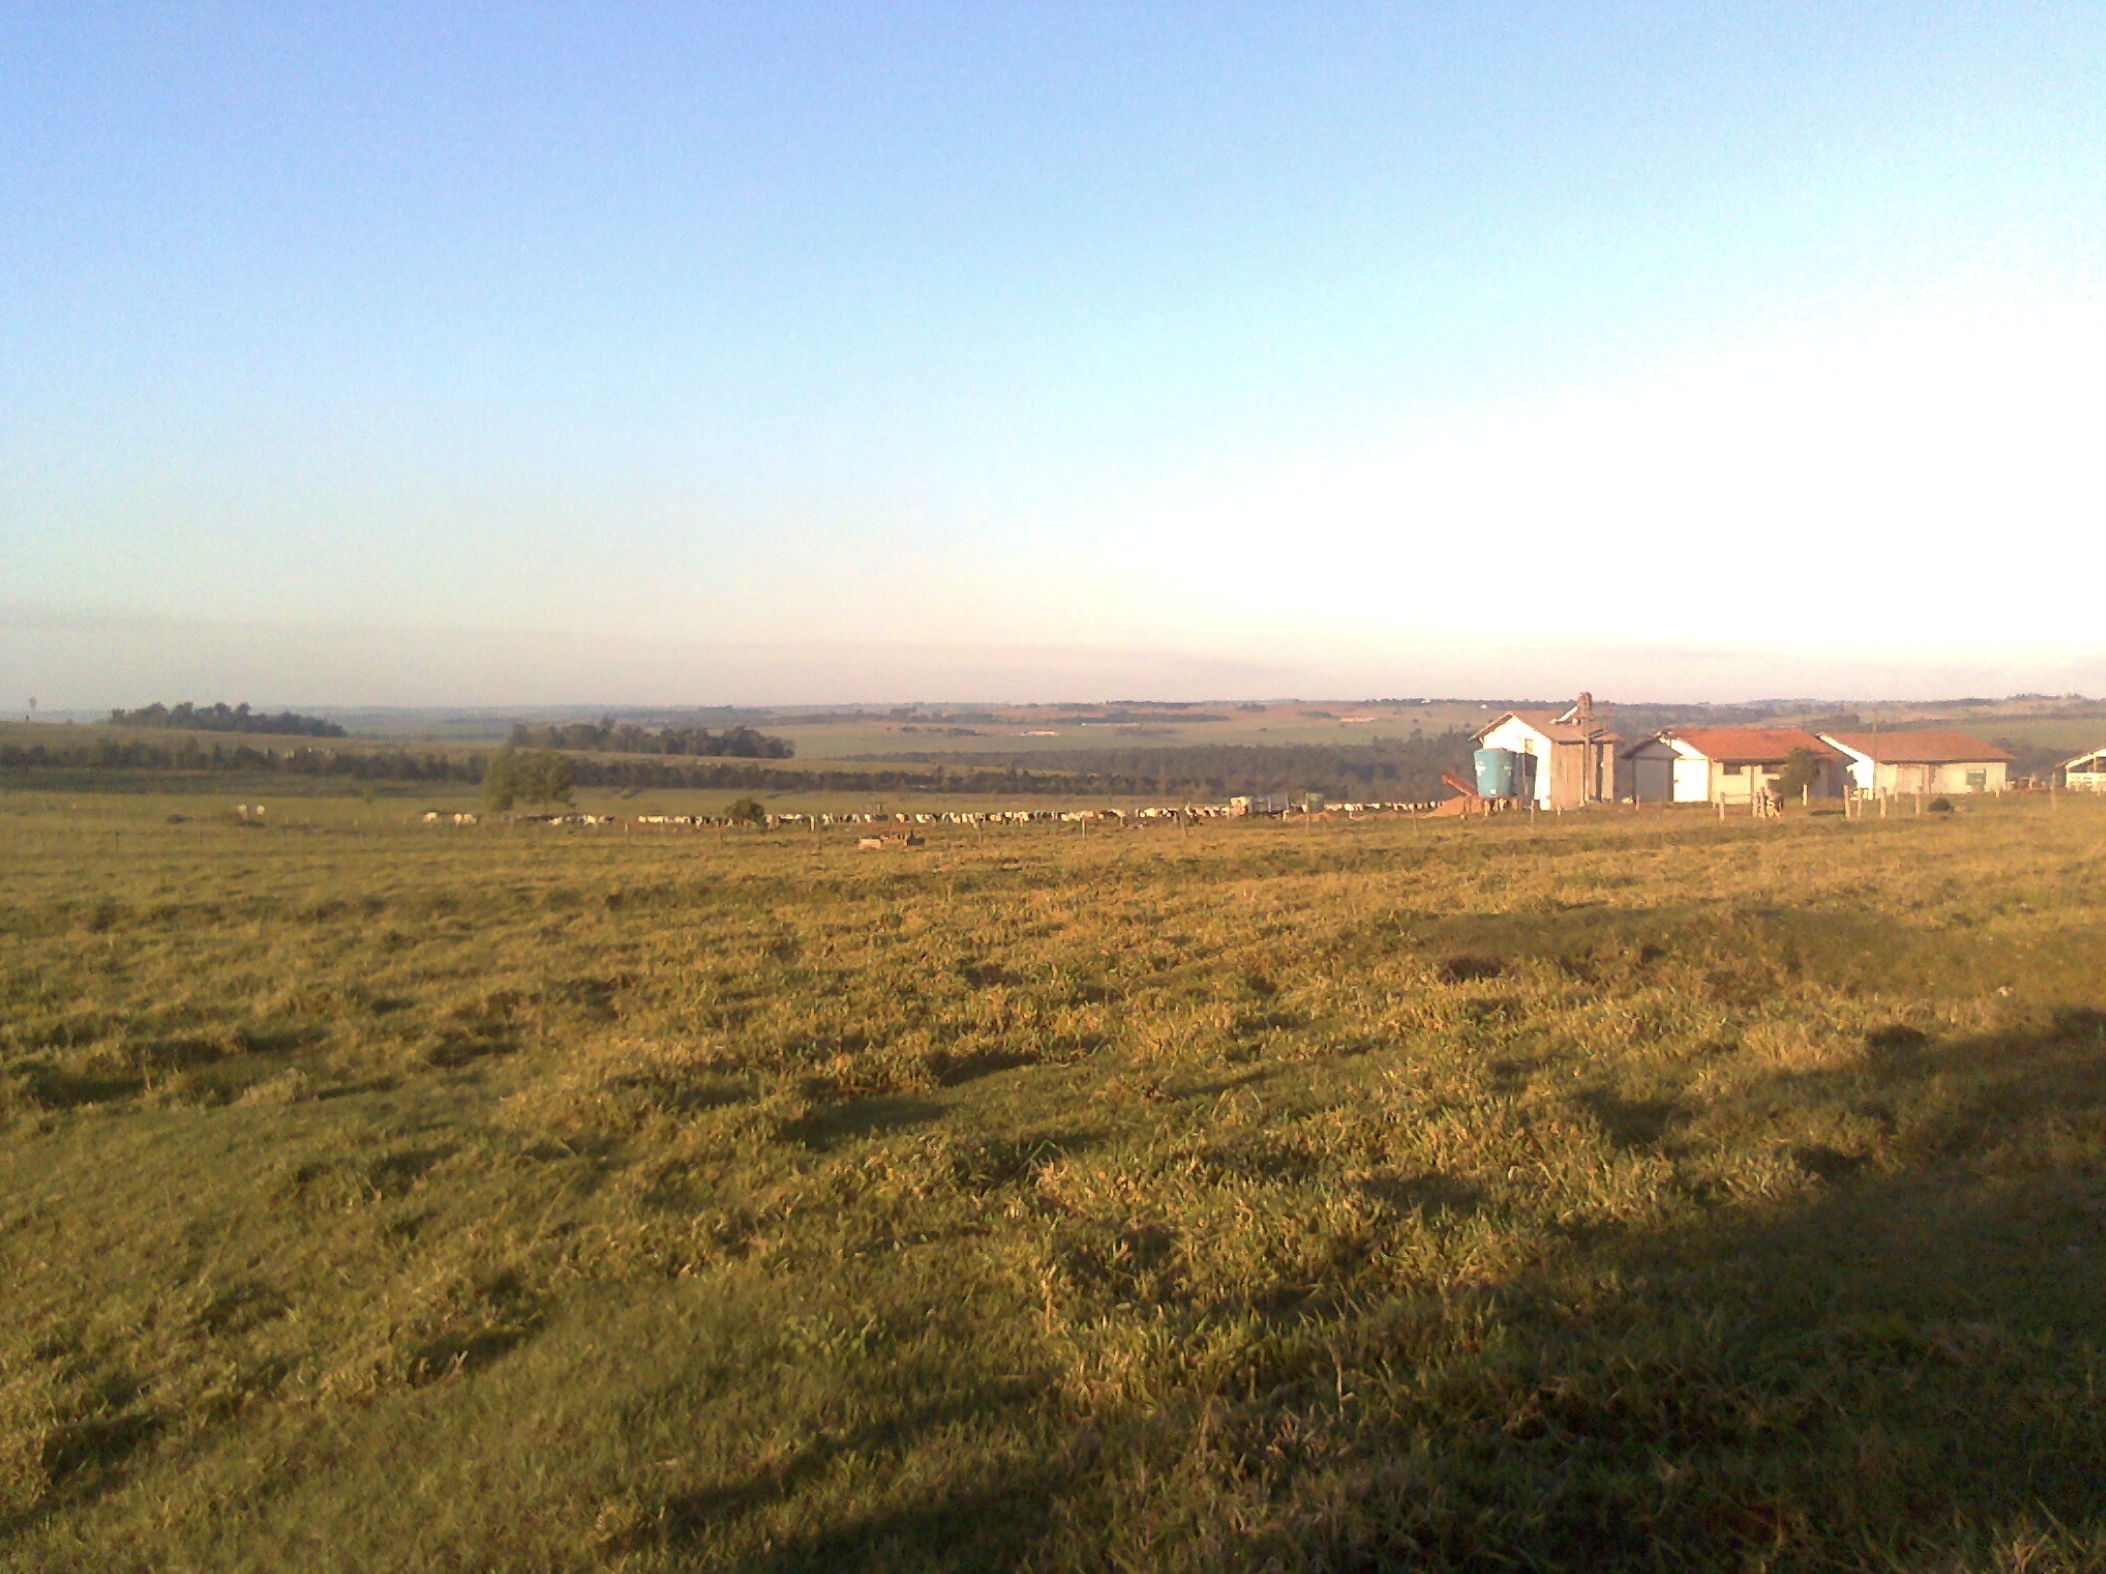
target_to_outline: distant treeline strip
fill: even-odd
[[[706,728],[665,728],[654,732],[632,723],[618,723],[610,716],[599,722],[535,726],[515,723],[508,741],[513,748],[676,756],[787,759],[794,755],[793,745],[781,738],[767,735],[740,724],[715,733]]]
[[[482,758],[381,749],[337,749],[300,746],[284,749],[247,744],[201,743],[193,737],[170,743],[109,740],[71,744],[0,745],[0,770],[89,770],[337,776],[380,781],[480,781]]]
[[[252,712],[247,702],[230,707],[223,702],[201,707],[187,701],[171,707],[158,702],[135,710],[112,709],[109,720],[113,725],[174,730],[340,738],[347,735],[342,725],[288,711],[273,714]]]
[[[350,781],[480,785],[491,756],[391,750],[275,749],[184,740],[180,745],[113,741],[72,746],[0,745],[0,771],[73,771],[346,779]],[[1074,793],[1114,790],[1050,772],[962,774],[947,771],[888,768],[844,770],[799,769],[728,761],[697,762],[569,756],[576,785],[622,789],[690,789],[759,792],[829,791],[880,794],[905,791]]]
[[[726,761],[573,757],[573,778],[578,786],[623,789],[686,789],[776,792],[884,793],[914,791],[972,794],[1139,797],[1168,802],[1218,802],[1236,794],[1312,790],[1337,798],[1423,801],[1444,796],[1438,773],[1468,760],[1469,735],[1455,732],[1428,739],[1355,747],[1241,746],[1058,752],[1050,755],[936,756],[870,762],[858,769],[796,768]],[[185,740],[172,743],[109,740],[66,745],[0,746],[0,770],[71,770],[266,775],[358,781],[481,784],[489,756],[385,749],[273,748]]]

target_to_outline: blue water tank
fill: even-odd
[[[1480,796],[1491,798],[1504,798],[1512,796],[1515,758],[1514,751],[1485,748],[1474,752],[1474,767],[1477,790]]]

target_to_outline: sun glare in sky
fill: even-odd
[[[2106,555],[2106,13],[2095,7],[992,7],[91,8],[29,5],[0,19],[0,681],[55,708],[235,694],[264,704],[779,703],[901,699],[1608,693],[1669,700],[2106,689],[2096,592]]]

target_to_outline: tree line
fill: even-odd
[[[347,735],[344,727],[324,719],[299,714],[289,710],[274,714],[253,712],[247,701],[231,707],[222,702],[202,707],[186,701],[172,707],[158,702],[134,710],[112,709],[109,720],[112,725],[173,730],[342,738]]]
[[[183,774],[272,774],[350,778],[363,781],[475,781],[481,777],[476,761],[439,753],[384,749],[334,749],[299,746],[284,749],[246,744],[207,743],[188,737],[172,743],[110,739],[69,744],[0,745],[0,770],[66,770],[156,772]]]
[[[665,728],[653,731],[632,723],[618,723],[610,716],[599,721],[537,726],[514,724],[507,743],[511,748],[674,756],[785,759],[793,757],[794,748],[788,741],[738,724],[715,733],[705,728]]]

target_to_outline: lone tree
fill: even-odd
[[[1792,749],[1786,758],[1777,778],[1778,793],[1783,797],[1795,797],[1807,792],[1819,782],[1821,774],[1820,761],[1812,751],[1802,746]]]
[[[761,801],[750,796],[736,799],[727,807],[726,816],[733,824],[746,824],[763,828],[767,822],[767,811]]]
[[[484,806],[492,812],[506,812],[520,801],[533,804],[570,804],[575,775],[574,768],[567,756],[551,751],[516,750],[508,746],[491,755],[485,769],[482,786]]]

